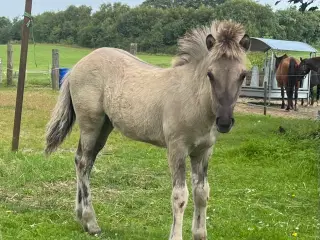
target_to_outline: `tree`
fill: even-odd
[[[304,12],[306,11],[308,7],[316,3],[319,0],[277,0],[275,3],[275,5],[279,4],[281,2],[286,1],[290,3],[292,3],[298,5],[300,4],[299,9],[299,11]],[[318,7],[317,6],[313,6],[309,8],[308,11],[314,11],[318,9]]]
[[[271,7],[267,5],[265,6],[255,2],[252,0],[230,0],[218,6],[214,9],[215,13],[215,17],[218,19],[231,19],[240,23],[244,25],[248,34],[253,37],[257,37],[274,36],[275,31],[277,24],[277,20],[275,17]]]
[[[171,0],[146,0],[140,5],[143,6],[147,7],[160,8],[165,9],[173,7],[173,2],[175,1]]]
[[[0,43],[2,44],[7,43],[10,39],[11,41],[11,34],[12,24],[10,20],[5,17],[0,17]]]
[[[160,8],[164,9],[176,7],[194,8],[197,9],[201,7],[201,6],[212,7],[216,6],[216,5],[224,3],[227,0],[146,0],[140,5],[142,6],[146,6],[156,8]]]

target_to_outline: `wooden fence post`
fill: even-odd
[[[54,90],[59,90],[59,50],[57,49],[52,49],[52,73],[51,71],[52,88]]]
[[[2,84],[2,60],[0,57],[0,84]]]
[[[267,111],[267,83],[268,82],[264,81],[264,115],[266,115]]]
[[[130,46],[130,53],[134,55],[138,54],[137,53],[137,43],[131,43]]]
[[[9,42],[8,41],[7,48],[7,86],[12,86],[13,84],[13,80],[12,82],[13,76],[13,48],[11,43]]]

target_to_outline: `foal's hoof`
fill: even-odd
[[[206,235],[202,234],[196,234],[194,235],[193,236],[193,240],[207,240],[207,239]]]
[[[87,226],[84,227],[84,228],[87,233],[88,231],[88,234],[95,236],[99,236],[101,234],[101,230],[100,227],[96,226],[90,227],[90,228]]]
[[[286,107],[283,105],[281,105],[281,109],[284,109]]]

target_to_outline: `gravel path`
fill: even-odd
[[[313,106],[306,106],[306,101],[302,107],[300,98],[297,103],[298,108],[296,112],[292,110],[288,111],[281,109],[281,100],[271,100],[270,104],[267,109],[267,115],[275,116],[280,117],[296,118],[313,119],[317,119],[318,111],[320,112],[320,101],[317,107],[316,101]],[[242,97],[238,99],[238,101],[235,110],[237,112],[255,114],[263,114],[263,99],[248,98]],[[285,99],[285,103],[287,103],[286,101]]]

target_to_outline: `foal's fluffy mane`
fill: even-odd
[[[239,42],[245,34],[245,30],[242,24],[234,22],[230,20],[224,20],[222,21],[213,21],[210,27],[205,26],[193,29],[185,34],[186,35],[178,40],[178,53],[173,63],[173,67],[183,65],[190,62],[197,62],[208,56],[209,52],[206,45],[206,37],[211,33],[215,40],[214,46],[210,52],[213,61],[223,57],[234,59],[241,59],[244,53],[244,51],[239,44]]]

